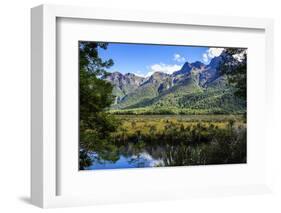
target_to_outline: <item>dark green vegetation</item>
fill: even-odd
[[[236,49],[230,48],[229,48],[225,50],[225,54],[222,55],[222,62],[220,65],[220,72],[228,77],[228,83],[236,89],[234,93],[236,96],[241,98],[246,101],[247,93],[247,55],[244,50],[245,49],[234,48]],[[242,59],[238,60],[235,60],[235,57],[230,57],[234,55],[241,57],[242,54]]]
[[[223,90],[219,88],[213,88],[203,89],[195,92],[189,93],[184,91],[185,88],[175,88],[174,92],[165,93],[158,96],[149,100],[146,100],[122,109],[111,109],[109,112],[113,114],[183,114],[187,115],[202,114],[241,114],[245,113],[245,101],[242,99],[234,95],[234,89],[231,88]]]
[[[144,153],[159,161],[155,166],[172,166],[241,163],[246,163],[246,56],[239,63],[233,55],[242,54],[244,49],[226,49],[220,57],[214,59],[208,66],[198,62],[184,65],[182,69],[171,75],[157,72],[148,78],[139,77],[132,74],[107,73],[106,69],[113,65],[113,60],[104,61],[99,57],[98,48],[107,49],[107,43],[79,42],[80,65],[80,79],[80,154],[79,169],[86,169],[94,163],[104,161],[115,163],[123,156],[137,156]]]
[[[145,152],[149,154],[155,159],[160,159],[161,163],[156,166],[171,166],[194,165],[237,163],[246,163],[246,130],[245,119],[241,116],[217,116],[213,115],[203,116],[172,116],[168,115],[164,116],[138,115],[139,116],[121,115],[117,117],[123,121],[121,125],[116,132],[112,133],[110,139],[112,144],[116,146],[115,156],[117,161],[120,153],[124,154],[124,150],[131,155],[136,155],[141,152]]]
[[[118,123],[115,117],[105,112],[105,108],[109,107],[112,103],[114,97],[112,95],[112,86],[110,83],[100,79],[99,76],[102,76],[106,74],[105,69],[113,65],[113,60],[103,61],[98,57],[97,47],[107,49],[107,44],[90,42],[80,42],[79,45],[79,74],[80,79],[79,83],[80,109],[80,122],[79,127],[80,139],[79,143],[80,149],[80,162],[79,166],[81,170],[91,164],[88,154],[89,150],[100,150],[101,154],[105,151],[111,149],[111,145],[107,142],[111,132],[115,131]]]

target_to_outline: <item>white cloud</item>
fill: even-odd
[[[240,62],[242,62],[244,60],[245,56],[246,53],[247,55],[247,51],[246,50],[242,51],[242,52],[238,54],[234,54],[233,57]]]
[[[174,60],[178,62],[183,62],[187,60],[182,56],[179,54],[177,53],[175,54],[174,55],[173,61]]]
[[[224,49],[225,48],[209,48],[208,51],[208,56],[211,58],[213,58],[220,55]]]
[[[210,48],[204,53],[203,53],[202,57],[204,62],[207,63],[213,58],[220,55],[224,49],[225,48]]]
[[[207,53],[204,53],[203,56],[203,61],[207,63],[209,61]]]
[[[161,72],[169,74],[171,74],[176,71],[180,70],[182,66],[181,65],[173,64],[167,64],[162,63],[158,64],[155,64],[150,66],[149,69],[150,70],[147,75],[148,76],[152,75],[155,72]]]

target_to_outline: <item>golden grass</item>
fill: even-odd
[[[135,134],[138,132],[146,135],[151,133],[152,130],[155,133],[163,133],[167,128],[172,127],[181,128],[181,127],[193,129],[199,124],[205,127],[209,127],[212,125],[216,128],[222,129],[227,128],[229,124],[229,120],[234,120],[234,127],[245,127],[245,125],[243,117],[239,115],[202,115],[198,116],[176,115],[118,115],[117,117],[121,120],[121,124],[118,129],[117,133],[125,133],[128,135]]]

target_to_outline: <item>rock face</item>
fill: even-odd
[[[194,101],[195,106],[199,104],[193,100],[199,100],[202,95],[207,92],[209,96],[212,90],[214,98],[217,98],[221,94],[224,99],[232,99],[224,96],[231,93],[224,92],[228,91],[226,84],[226,78],[222,76],[219,70],[219,66],[222,60],[222,55],[212,59],[208,65],[204,64],[201,62],[197,61],[193,63],[185,62],[181,69],[171,74],[160,72],[155,72],[150,76],[145,78],[136,75],[132,73],[128,73],[124,75],[118,72],[111,73],[104,79],[114,84],[113,94],[116,98],[115,102],[112,106],[113,109],[125,109],[142,107],[159,106],[167,107],[171,105],[176,106],[185,106]],[[215,101],[208,96],[208,99],[204,99],[204,104],[208,107],[209,102],[212,103]],[[216,99],[216,103],[220,101]]]
[[[121,91],[125,94],[127,94],[138,88],[140,86],[144,79],[143,77],[137,76],[131,73],[128,73],[124,75],[119,72],[113,72],[104,79],[110,82]]]
[[[145,79],[145,78],[138,76],[135,75],[131,73],[128,73],[124,75],[119,72],[114,72],[109,75],[105,77],[105,81],[106,80],[112,83],[112,85],[114,85],[113,91],[113,95],[116,97],[115,100],[115,104],[119,103],[122,99],[122,98],[128,94],[129,94],[136,90],[142,84]]]

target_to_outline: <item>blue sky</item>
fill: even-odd
[[[134,73],[141,76],[149,76],[154,72],[159,71],[169,73],[179,70],[186,61],[191,62],[200,61],[207,64],[213,57],[219,55],[222,50],[221,48],[196,47],[190,46],[182,46],[160,45],[136,44],[113,43],[109,43],[108,48],[105,50],[99,48],[98,52],[100,57],[105,60],[110,58],[114,60],[114,64],[108,71],[112,72],[117,71],[123,73]]]

